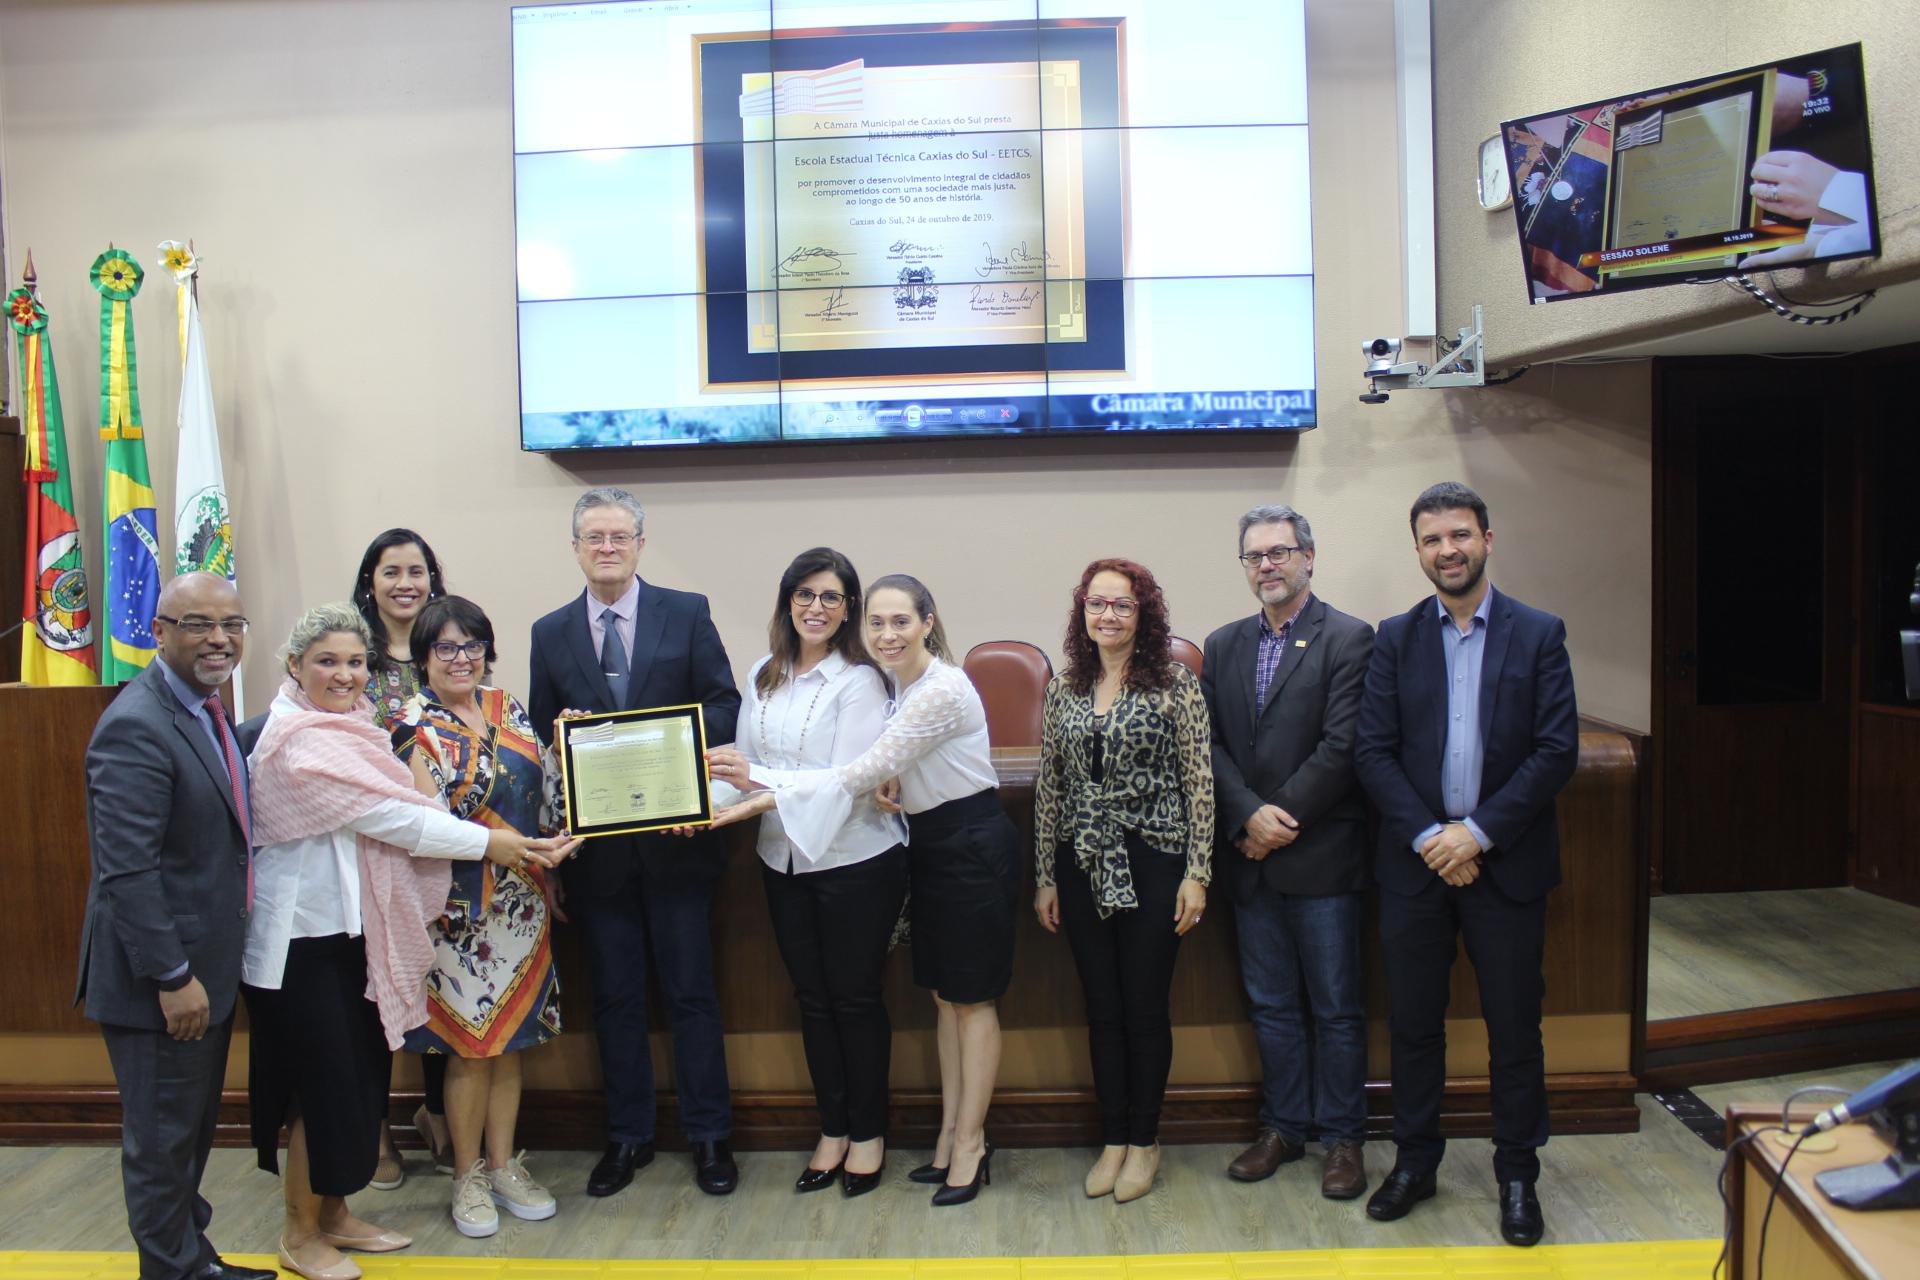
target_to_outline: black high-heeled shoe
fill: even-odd
[[[850,1199],[867,1193],[875,1189],[881,1182],[885,1167],[884,1159],[879,1167],[869,1173],[860,1173],[849,1170],[844,1173],[842,1184],[843,1196]]]
[[[929,1162],[910,1171],[907,1176],[910,1181],[922,1184],[945,1184],[948,1168],[937,1166]]]
[[[982,1187],[990,1184],[990,1162],[992,1151],[990,1145],[983,1153],[971,1183],[958,1186],[947,1184],[938,1188],[932,1198],[932,1204],[937,1207],[968,1203],[977,1197]]]
[[[844,1157],[842,1162],[830,1170],[819,1170],[809,1166],[795,1182],[794,1187],[796,1193],[806,1193],[816,1191],[830,1187],[841,1174],[844,1167]]]

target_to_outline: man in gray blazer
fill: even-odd
[[[1216,876],[1223,876],[1235,906],[1242,971],[1263,1069],[1263,1102],[1256,1141],[1228,1166],[1231,1178],[1258,1181],[1304,1155],[1306,1141],[1317,1135],[1325,1148],[1321,1192],[1330,1199],[1352,1199],[1367,1188],[1363,1163],[1366,1057],[1365,989],[1361,959],[1362,912],[1368,853],[1367,815],[1352,763],[1355,730],[1374,634],[1369,624],[1328,606],[1311,592],[1315,546],[1308,520],[1288,506],[1260,506],[1240,518],[1239,556],[1261,612],[1216,630],[1206,641],[1202,681],[1213,724],[1212,755],[1221,846]],[[1300,999],[1303,989],[1314,1026],[1309,1037]]]
[[[213,1139],[232,1026],[251,887],[246,767],[218,693],[243,653],[247,625],[233,584],[210,573],[177,576],[162,589],[154,624],[158,659],[121,691],[97,723],[86,757],[92,872],[75,998],[101,1027],[121,1096],[124,1193],[143,1280],[221,1279],[264,1280],[277,1274],[224,1262],[206,1237],[212,1209],[197,1192]]]

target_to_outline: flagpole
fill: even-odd
[[[192,242],[167,241],[160,243],[161,258],[175,279],[181,350],[181,389],[177,426],[179,464],[176,469],[175,521],[176,567],[180,573],[201,570],[220,573],[233,583],[237,577],[231,533],[231,519],[221,458],[204,329],[198,306],[198,272],[201,265]],[[231,676],[230,698],[237,720],[246,717],[242,671],[237,664]]]

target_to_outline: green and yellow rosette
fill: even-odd
[[[144,280],[144,270],[125,250],[109,249],[95,259],[90,271],[90,281],[103,298],[101,313],[102,389],[101,437],[106,440],[137,439],[143,436],[139,405],[134,337],[128,305],[137,294]]]
[[[28,485],[56,479],[57,473],[50,460],[47,426],[38,390],[43,349],[40,337],[47,329],[47,313],[30,288],[23,286],[9,293],[6,300],[9,325],[19,337],[22,391],[21,414],[26,450],[23,478]]]

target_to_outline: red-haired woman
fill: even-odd
[[[1065,640],[1066,669],[1052,679],[1045,694],[1041,763],[1035,801],[1037,916],[1050,933],[1064,925],[1085,992],[1095,1089],[1104,1132],[1104,1150],[1084,1181],[1087,1195],[1133,1200],[1151,1189],[1159,1164],[1157,1129],[1172,1058],[1170,987],[1179,939],[1201,920],[1211,873],[1214,809],[1208,714],[1198,680],[1171,656],[1166,598],[1147,568],[1125,559],[1102,559],[1088,566],[1075,590]]]

